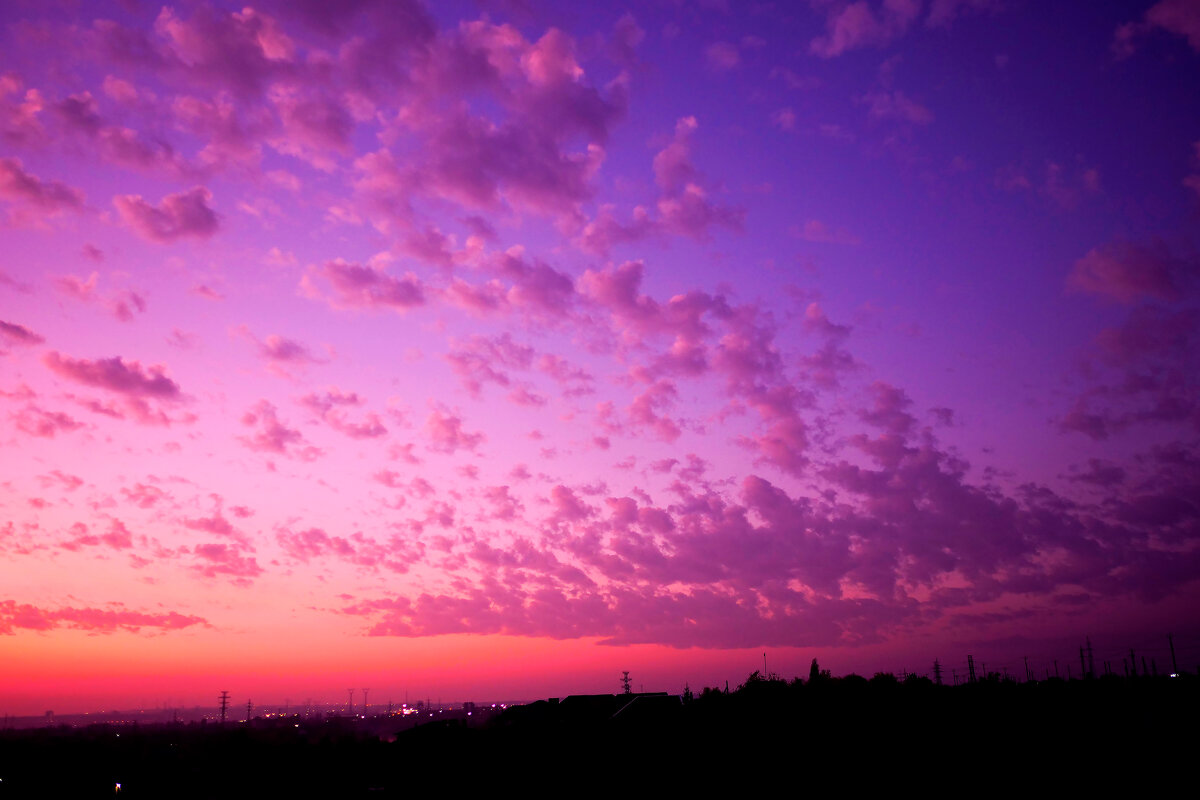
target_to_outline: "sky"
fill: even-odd
[[[738,683],[753,669],[805,675],[812,657],[836,673],[965,668],[967,653],[997,668],[1071,662],[1086,635],[1113,660],[1134,646],[1165,663],[1168,632],[1188,659],[1200,657],[1200,1],[1112,3],[961,0],[598,3],[486,2],[13,2],[0,5],[0,709],[12,714],[214,702],[220,690],[259,702],[345,698],[345,687],[372,687],[371,698],[515,699],[617,689],[622,669],[646,691]]]

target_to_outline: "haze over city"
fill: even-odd
[[[835,673],[951,669],[972,654],[995,668],[1068,664],[1089,635],[1101,660],[1149,650],[1165,668],[1169,633],[1192,671],[1200,661],[1200,259],[1200,4],[1191,0],[1116,3],[965,0],[593,3],[491,2],[4,2],[0,19],[0,711],[14,715],[214,704],[223,689],[238,703],[340,702],[348,687],[371,687],[372,699],[512,700],[618,690],[622,670],[647,692],[741,683],[752,670],[804,676],[814,656]]]

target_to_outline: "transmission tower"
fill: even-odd
[[[226,719],[229,695],[228,691],[222,691],[219,698],[220,706],[220,720],[222,725],[224,725]]]
[[[623,694],[631,694],[631,680],[629,676],[629,671],[623,671],[623,675],[621,682],[623,686]]]
[[[935,682],[936,685],[943,685],[942,672],[942,668],[938,659],[935,659],[933,666],[933,670]]]
[[[370,690],[369,688],[362,688],[363,697],[362,706],[364,717],[367,713],[368,705],[368,694]]]
[[[354,689],[351,688],[347,690],[349,699],[348,712],[351,715],[353,715],[353,697]]]
[[[248,725],[252,718],[252,710],[253,708],[252,701],[248,700],[247,705],[247,712],[246,719]]]
[[[969,674],[968,681],[973,684],[976,680],[975,669],[973,655],[968,655],[968,670]]]

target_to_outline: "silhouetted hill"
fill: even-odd
[[[495,791],[506,786],[523,792],[590,795],[610,787],[629,792],[694,790],[746,792],[782,782],[793,791],[894,792],[903,787],[937,793],[1080,792],[1135,785],[1143,795],[1175,778],[1190,781],[1200,682],[1189,677],[1017,683],[994,676],[966,686],[938,686],[923,678],[819,676],[811,681],[764,679],[756,673],[733,692],[705,689],[692,699],[671,695],[580,695],[514,707],[481,723],[462,714],[400,730],[397,718],[392,742],[371,731],[388,729],[388,719],[255,720],[253,724],[55,728],[0,733],[0,797],[111,797],[120,781],[122,797],[397,797],[419,792]]]

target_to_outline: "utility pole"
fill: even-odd
[[[222,691],[219,698],[220,704],[220,721],[223,726],[226,720],[229,693],[227,691]]]
[[[1028,662],[1028,657],[1024,655],[1024,661],[1026,677],[1026,682],[1030,682],[1033,680],[1033,676],[1030,670]]]
[[[1177,675],[1179,671],[1176,660],[1174,644],[1173,643],[1173,635],[1168,634],[1168,641],[1169,643],[1172,661],[1172,672]]]
[[[354,689],[351,688],[347,690],[348,692],[349,703],[348,706],[348,714],[353,716],[353,697]]]

